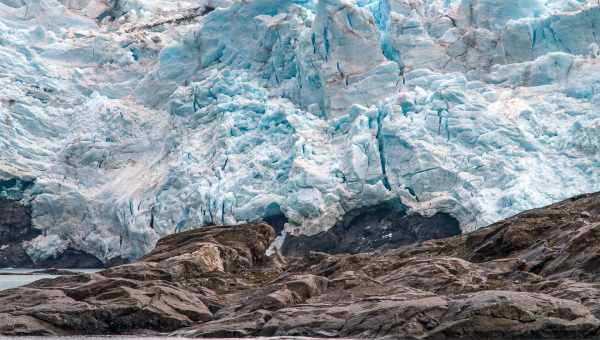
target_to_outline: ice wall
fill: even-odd
[[[600,114],[599,110],[600,69],[597,33],[600,11],[595,2],[524,0],[376,0],[132,1],[0,0],[0,180],[18,178],[35,179],[23,198],[31,202],[34,225],[44,233],[25,246],[33,259],[43,259],[71,247],[88,252],[105,261],[117,257],[136,258],[149,250],[159,237],[181,230],[213,224],[234,223],[280,215],[286,218],[285,232],[313,234],[333,226],[348,211],[399,198],[409,213],[429,215],[444,211],[458,218],[464,231],[474,229],[523,210],[585,192],[600,190]]]

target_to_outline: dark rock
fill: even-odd
[[[98,273],[41,280],[24,287],[0,292],[0,335],[144,334],[174,331],[172,335],[194,337],[231,337],[288,336],[404,339],[467,339],[486,338],[515,339],[598,338],[600,334],[600,288],[597,263],[600,246],[596,235],[600,221],[600,193],[582,196],[544,208],[529,211],[470,234],[422,242],[393,249],[354,254],[329,254],[322,252],[308,252],[299,257],[266,256],[265,251],[276,235],[274,230],[265,224],[205,228],[173,235],[160,240],[156,249],[138,262],[108,269]]]
[[[291,256],[305,254],[309,251],[318,251],[332,254],[347,253],[357,253],[371,251],[379,249],[391,249],[427,240],[444,238],[459,235],[461,231],[458,221],[450,215],[443,213],[438,213],[429,218],[417,214],[407,215],[404,206],[394,200],[379,205],[357,209],[348,212],[339,223],[329,230],[312,236],[301,236],[287,235],[282,248],[283,254]]]
[[[42,233],[38,230],[33,228],[31,220],[31,210],[30,206],[24,204],[19,201],[10,199],[0,198],[0,267],[30,267],[34,264],[26,253],[22,245],[23,242],[34,238]]]
[[[41,234],[39,230],[33,228],[31,221],[31,208],[28,206],[23,204],[18,201],[0,198],[0,244],[3,245],[15,244],[20,242],[30,240]]]
[[[283,230],[285,225],[288,221],[288,219],[282,211],[279,205],[274,203],[268,205],[265,209],[265,213],[263,219],[263,221],[273,227],[277,235],[281,234]]]
[[[92,269],[97,268],[103,268],[104,264],[99,259],[92,255],[86,253],[82,251],[71,248],[67,248],[67,249],[55,257],[51,257],[35,263],[35,268],[46,268],[50,267],[59,268],[74,268],[83,269],[88,268]]]
[[[11,244],[0,246],[0,267],[3,268],[9,267],[14,268],[34,268],[34,263],[26,252],[22,245],[20,244]]]

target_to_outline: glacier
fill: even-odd
[[[132,259],[149,252],[160,237],[183,230],[216,224],[234,224],[279,216],[285,223],[284,234],[312,235],[329,229],[349,211],[398,199],[407,213],[431,216],[442,211],[459,220],[462,231],[471,231],[524,210],[552,203],[580,193],[600,190],[600,8],[597,1],[567,0],[143,0],[0,0],[0,196],[30,204],[33,226],[42,233],[22,245],[34,262],[55,256],[69,248],[84,251],[105,262],[117,258]]]

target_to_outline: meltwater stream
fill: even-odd
[[[29,269],[11,268],[6,269],[0,269],[0,290],[2,290],[19,287],[33,282],[41,279],[58,277],[60,275],[38,274],[34,274],[37,272],[44,271],[44,269]],[[65,269],[70,271],[82,273],[91,273],[100,271],[102,269]]]

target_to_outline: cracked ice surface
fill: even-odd
[[[412,212],[429,215],[442,210],[458,218],[464,230],[472,230],[515,213],[585,192],[600,190],[600,63],[598,46],[600,15],[596,2],[553,0],[328,0],[180,1],[14,0],[0,0],[0,179],[36,179],[26,198],[32,203],[34,224],[45,233],[27,244],[27,252],[37,260],[74,246],[105,260],[120,256],[133,258],[147,252],[161,236],[191,227],[256,220],[281,211],[287,218],[286,232],[315,233],[330,227],[349,210],[397,198]]]

